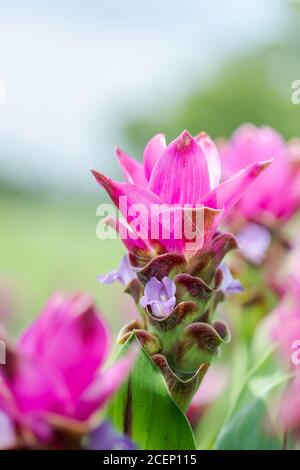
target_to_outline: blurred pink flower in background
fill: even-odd
[[[300,427],[300,283],[299,279],[291,275],[286,275],[281,280],[282,285],[284,278],[285,291],[281,291],[281,299],[278,305],[266,322],[271,332],[272,339],[278,342],[281,358],[288,369],[292,369],[295,375],[293,381],[289,384],[282,397],[280,405],[280,419],[285,429],[299,431]]]
[[[261,160],[273,159],[273,163],[267,170],[249,189],[246,196],[240,198],[236,206],[236,212],[247,219],[254,220],[260,222],[269,221],[287,221],[300,206],[300,140],[295,139],[287,143],[277,131],[267,126],[257,127],[251,124],[244,124],[235,131],[229,141],[221,143],[219,147],[223,168],[223,174],[227,178],[246,166]]]
[[[273,339],[279,343],[281,353],[284,360],[286,362],[290,365],[297,365],[295,358],[297,354],[297,342],[298,340],[300,345],[300,284],[299,280],[293,277],[288,277],[285,281],[287,285],[286,291],[278,305],[271,315],[270,318],[271,331]]]
[[[222,170],[217,148],[207,134],[201,133],[195,138],[185,131],[167,146],[163,134],[155,135],[147,145],[144,152],[144,160],[143,165],[117,148],[117,155],[127,182],[123,183],[116,182],[95,170],[91,170],[97,181],[107,192],[126,220],[128,225],[111,217],[106,222],[123,234],[123,241],[129,251],[141,255],[150,256],[167,252],[188,253],[187,243],[196,242],[198,248],[202,248],[203,243],[208,243],[216,232],[218,226],[242,196],[250,184],[270,163],[265,156],[260,161],[260,155],[223,183],[220,183]],[[162,204],[166,205],[165,214],[169,213],[173,218],[168,236],[164,238],[160,232],[155,238],[151,232],[152,224],[155,218],[151,212],[151,208]],[[142,215],[142,222],[137,233],[133,225],[134,217],[123,209],[120,198],[127,196],[127,206],[131,207],[136,204],[143,205],[145,210]],[[197,233],[194,239],[187,239],[183,229],[182,222],[178,222],[176,215],[180,215],[181,219],[190,218],[191,222],[201,233]],[[203,227],[195,221],[196,216],[200,217]],[[161,213],[157,217],[161,224]],[[181,236],[177,237],[179,229]]]
[[[224,366],[212,365],[206,374],[202,382],[200,387],[195,395],[187,412],[187,416],[192,425],[196,425],[205,410],[217,400],[225,390],[228,385],[229,381],[229,376],[228,372]]]
[[[81,422],[83,426],[95,412],[105,404],[129,373],[134,357],[132,353],[121,359],[114,365],[104,371],[100,370],[107,356],[110,346],[110,339],[106,324],[97,311],[90,297],[82,293],[64,297],[58,293],[51,297],[41,314],[25,331],[19,338],[15,347],[11,347],[7,340],[3,338],[7,345],[6,363],[0,367],[0,409],[15,426],[16,434],[23,437],[29,432],[40,441],[51,442],[55,439],[55,428],[58,423],[62,427],[80,427]]]
[[[292,383],[287,389],[283,395],[281,403],[280,414],[281,421],[285,429],[295,431],[299,433],[300,425],[300,374],[298,373]]]

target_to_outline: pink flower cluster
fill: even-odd
[[[259,222],[285,221],[289,219],[300,206],[300,141],[296,139],[286,143],[281,135],[269,126],[256,127],[251,124],[244,124],[235,131],[229,141],[220,143],[219,148],[222,161],[224,175],[228,177],[245,167],[261,160],[273,159],[272,165],[249,189],[246,194],[241,197],[237,204],[233,216],[236,217],[238,213],[247,220],[255,220]]]
[[[28,440],[57,445],[56,436],[58,430],[77,429],[78,434],[89,429],[89,421],[93,414],[103,406],[120,385],[129,372],[134,356],[130,354],[105,371],[101,371],[111,344],[107,326],[88,295],[80,294],[65,296],[57,293],[51,297],[41,314],[21,335],[15,346],[8,345],[9,341],[3,334],[3,340],[7,344],[6,361],[0,368],[0,411],[15,433],[15,445]]]

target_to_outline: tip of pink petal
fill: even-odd
[[[166,139],[165,134],[161,133],[157,133],[159,134],[155,135],[153,139],[155,138],[160,139],[161,143],[165,146],[166,146]]]
[[[185,130],[179,135],[177,140],[179,140],[185,143],[188,143],[193,140],[193,136],[190,134],[188,130]]]
[[[195,140],[202,146],[205,148],[209,149],[214,146],[213,140],[211,138],[205,131],[202,131],[195,136]]]
[[[194,139],[192,135],[186,130],[184,130],[173,142],[174,145],[177,150],[184,153],[185,151],[189,151],[189,150],[191,146],[194,142]]]
[[[195,136],[196,140],[205,139],[210,136],[208,136],[208,135],[205,131],[201,131]]]
[[[98,183],[103,187],[106,188],[107,184],[109,184],[110,180],[108,177],[99,172],[93,168],[91,166],[90,170],[93,175]]]
[[[271,160],[262,161],[258,162],[257,167],[258,174],[267,168],[271,165],[274,159],[269,159]]]
[[[120,147],[119,146],[115,146],[115,155],[116,155],[118,159],[122,159],[123,156],[124,158],[124,153]]]

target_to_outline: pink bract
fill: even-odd
[[[210,241],[222,221],[245,192],[248,187],[270,163],[266,158],[254,161],[225,181],[220,184],[221,172],[221,164],[218,151],[215,145],[208,135],[202,132],[194,138],[187,131],[183,131],[181,135],[166,146],[164,135],[160,134],[153,137],[145,148],[143,164],[138,162],[121,150],[117,148],[117,154],[126,182],[117,182],[95,170],[91,170],[97,181],[107,192],[126,220],[126,223],[110,218],[107,223],[123,234],[122,238],[124,243],[129,251],[148,255],[167,252],[187,253],[189,244],[192,240],[187,240],[179,221],[186,218],[203,233],[195,235],[195,250],[202,247]],[[160,231],[158,236],[154,237],[150,230],[155,216],[151,211],[152,206],[164,204],[164,213],[169,212],[172,220],[169,236],[165,238]],[[141,216],[142,224],[145,229],[137,231],[134,221],[134,217],[124,210],[121,203],[122,197],[127,197],[127,206],[143,205],[145,210]],[[202,227],[197,227],[197,219],[202,221]],[[178,238],[178,230],[182,232]]]
[[[65,296],[58,293],[51,297],[41,314],[22,334],[14,348],[8,348],[6,364],[0,367],[0,409],[18,426],[24,427],[45,440],[51,439],[50,416],[85,423],[93,413],[103,406],[120,385],[129,372],[133,361],[132,355],[127,356],[105,371],[101,371],[110,346],[110,339],[106,324],[97,311],[90,297],[84,294]]]
[[[287,144],[279,133],[269,126],[256,127],[250,124],[244,124],[235,131],[229,141],[224,143],[219,146],[224,172],[224,176],[229,177],[242,168],[259,160],[266,160],[273,159],[273,163],[268,169],[249,189],[246,194],[241,197],[236,207],[241,216],[247,219],[260,221],[272,219],[283,221],[291,217],[300,204],[300,141],[295,139]]]

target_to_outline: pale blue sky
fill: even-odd
[[[204,79],[217,71],[218,65],[230,55],[242,49],[248,49],[273,38],[280,28],[281,2],[272,0],[212,0],[208,1],[194,0],[90,0],[4,1],[0,0],[0,80],[5,80],[7,87],[7,104],[0,106],[0,173],[26,183],[75,186],[82,189],[90,187],[90,179],[87,169],[91,164],[105,171],[116,171],[112,147],[116,143],[126,144],[120,132],[122,122],[144,109],[150,109],[156,102],[165,100],[166,106],[190,90],[196,73]]]

